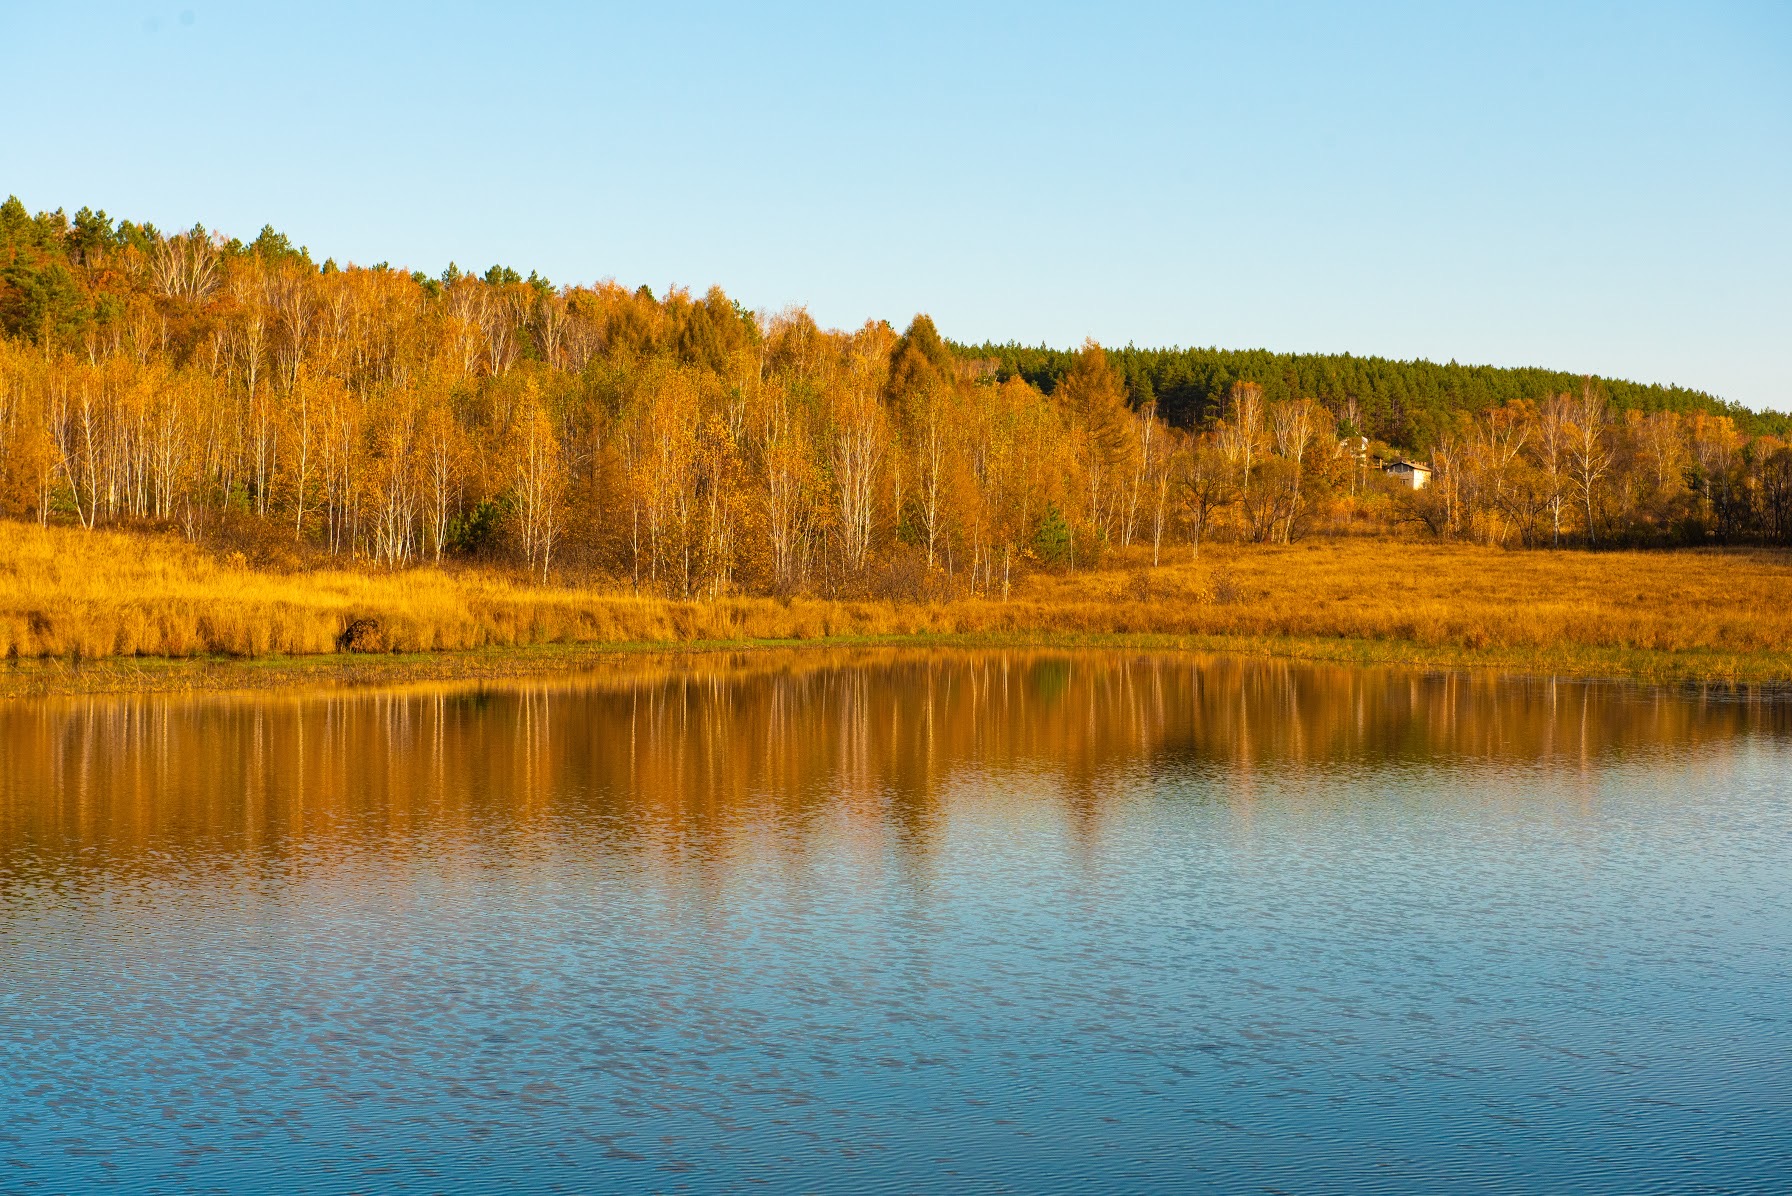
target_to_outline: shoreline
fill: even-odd
[[[107,657],[77,662],[62,657],[12,658],[0,667],[0,700],[27,700],[40,697],[246,692],[288,688],[367,688],[423,682],[506,680],[574,674],[641,656],[697,657],[731,653],[817,652],[827,650],[894,649],[1183,652],[1287,660],[1319,664],[1612,681],[1653,685],[1792,690],[1792,651],[1738,652],[1609,648],[1572,645],[1554,648],[1480,649],[1380,639],[1144,633],[1084,633],[1044,631],[826,636],[800,639],[747,638],[714,640],[553,643],[411,653],[327,653],[304,655]]]

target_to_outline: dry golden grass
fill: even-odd
[[[335,653],[342,629],[357,617],[378,620],[381,643],[392,652],[425,653],[529,646],[906,639],[1096,642],[1115,637],[1176,637],[1181,644],[1316,656],[1656,676],[1792,681],[1792,555],[1759,550],[1642,553],[1518,552],[1390,539],[1327,540],[1288,547],[1211,546],[1200,561],[1151,570],[1136,556],[1094,573],[1030,576],[1007,602],[894,603],[745,598],[684,602],[589,590],[526,586],[486,574],[444,571],[263,573],[231,565],[173,538],[0,523],[0,656],[71,658],[230,656],[248,658]]]
[[[1773,550],[1691,550],[1644,552],[1520,551],[1389,538],[1348,538],[1288,546],[1204,548],[1202,565],[1163,569],[1161,579],[1147,574],[1149,600],[1133,608],[1156,621],[1147,630],[1179,630],[1199,633],[1385,640],[1469,649],[1577,646],[1657,651],[1771,652],[1792,649],[1792,554]],[[1137,591],[1138,572],[1043,580],[1032,594],[1047,605],[1079,596],[1106,601],[1121,624],[1129,618],[1125,599]]]

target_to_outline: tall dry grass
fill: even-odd
[[[343,629],[359,618],[378,624],[372,645],[406,653],[537,644],[674,643],[882,636],[1162,633],[1181,635],[1386,641],[1465,650],[1591,648],[1663,652],[1782,653],[1792,648],[1792,555],[1767,550],[1589,553],[1518,552],[1387,539],[1329,540],[1287,547],[1212,547],[1201,560],[1152,569],[1123,555],[1106,571],[1027,577],[1007,601],[972,599],[938,603],[840,602],[746,598],[685,602],[592,590],[532,586],[473,571],[263,573],[216,559],[176,538],[0,523],[0,656],[82,656],[304,655],[336,652]]]

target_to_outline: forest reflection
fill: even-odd
[[[279,694],[32,700],[0,705],[0,881],[93,853],[112,862],[306,851],[343,842],[389,850],[444,828],[498,832],[592,828],[608,843],[696,835],[748,821],[791,824],[844,809],[923,849],[944,796],[956,784],[1043,786],[1075,821],[1096,820],[1113,794],[1159,777],[1206,778],[1216,801],[1257,801],[1263,779],[1361,777],[1417,765],[1575,772],[1612,759],[1663,750],[1679,754],[1756,735],[1792,734],[1792,703],[1728,691],[1664,690],[1603,683],[1435,674],[1222,657],[1120,653],[846,651],[626,660],[595,672],[545,681]]]

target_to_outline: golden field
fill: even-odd
[[[175,537],[0,523],[0,656],[10,661],[10,690],[144,685],[185,687],[164,668],[143,672],[156,658],[229,657],[266,666],[289,657],[329,657],[316,664],[360,674],[481,672],[495,661],[540,668],[599,648],[789,642],[981,642],[1196,647],[1321,658],[1654,678],[1782,682],[1792,680],[1792,555],[1767,549],[1608,553],[1515,551],[1387,538],[1326,539],[1284,547],[1208,545],[1198,563],[1182,559],[1155,570],[1122,555],[1101,571],[1030,575],[1017,584],[1009,601],[859,602],[741,597],[685,602],[600,590],[531,585],[472,570],[262,572],[217,559]],[[378,624],[369,644],[395,656],[340,655],[337,640],[357,618]],[[461,670],[449,659],[419,665],[414,654],[465,653],[487,663]],[[99,662],[101,675],[83,686],[69,679],[72,662]],[[104,661],[134,665],[124,681],[107,682]]]

